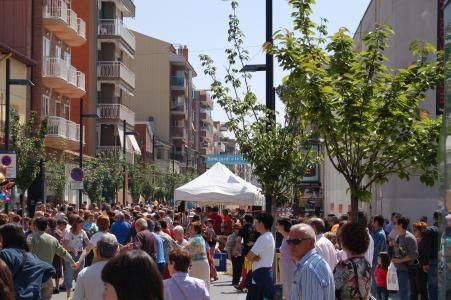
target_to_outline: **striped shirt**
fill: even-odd
[[[297,263],[295,273],[294,271],[293,284],[289,296],[289,300],[335,300],[335,286],[332,272],[327,262],[319,255],[315,249],[312,249]]]

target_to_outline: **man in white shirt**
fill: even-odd
[[[262,213],[256,216],[256,230],[261,234],[258,238],[246,257],[248,260],[252,262],[252,274],[247,276],[252,276],[252,283],[248,293],[246,299],[253,300],[273,299],[274,293],[274,284],[272,268],[275,252],[275,242],[271,230],[274,220],[273,215],[266,213]]]
[[[332,271],[334,270],[337,263],[338,263],[337,258],[337,253],[335,247],[330,240],[324,237],[325,225],[324,221],[319,218],[313,218],[309,220],[309,225],[314,229],[316,236],[316,242],[315,247],[318,254],[324,258],[330,267]]]
[[[104,235],[97,243],[96,254],[99,261],[90,266],[81,270],[78,276],[76,287],[72,300],[103,300],[104,284],[101,278],[101,273],[103,268],[110,258],[114,257],[119,252],[119,245],[116,239],[113,235]]]

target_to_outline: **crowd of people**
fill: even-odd
[[[394,212],[389,221],[378,215],[369,219],[361,211],[352,223],[346,214],[340,217],[331,214],[325,218],[309,217],[280,216],[276,219],[270,214],[263,212],[249,212],[239,209],[229,210],[216,207],[196,208],[179,212],[157,203],[123,207],[105,203],[100,207],[83,205],[80,209],[70,204],[55,206],[38,203],[32,218],[21,216],[21,212],[0,213],[0,299],[32,300],[51,299],[54,294],[65,292],[68,299],[81,300],[165,299],[169,300],[210,299],[211,282],[219,279],[213,259],[216,253],[226,253],[232,267],[232,285],[239,291],[247,292],[246,299],[254,300],[273,299],[371,299],[388,299],[390,294],[402,300],[419,299],[437,300],[437,259],[439,248],[438,222],[441,217],[437,211],[433,216],[431,225],[425,217],[411,225],[406,217]],[[396,270],[398,289],[390,291],[387,287],[388,268],[393,266]],[[272,271],[276,268],[279,276],[277,285]],[[272,232],[273,225],[278,233],[274,236]],[[282,294],[276,298],[280,286]]]

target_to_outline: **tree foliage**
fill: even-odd
[[[211,85],[212,99],[216,100],[226,113],[228,118],[227,127],[234,134],[242,156],[253,165],[253,171],[267,198],[271,197],[278,205],[289,199],[288,195],[293,186],[301,182],[305,172],[316,160],[313,156],[311,143],[315,138],[315,134],[305,121],[304,112],[288,105],[281,123],[275,121],[276,112],[268,110],[264,105],[257,101],[257,98],[250,85],[251,76],[248,72],[239,72],[250,60],[249,53],[244,46],[244,34],[239,27],[239,20],[236,14],[238,6],[238,1],[232,1],[232,12],[229,16],[228,42],[232,45],[225,52],[228,62],[224,79],[218,78],[217,70],[212,59],[206,55],[201,55],[200,57],[205,74],[211,77],[213,83]],[[294,100],[288,95],[283,95],[282,101],[289,103]],[[268,48],[268,43],[263,46]]]
[[[50,191],[53,192],[55,198],[55,202],[60,203],[62,202],[64,195],[65,188],[67,180],[67,177],[64,162],[62,162],[53,156],[46,160],[45,165],[45,174],[48,186]]]
[[[40,163],[44,158],[44,140],[47,129],[47,123],[44,119],[41,123],[36,122],[36,113],[31,111],[24,124],[21,124],[19,116],[13,109],[11,115],[10,131],[11,135],[11,150],[16,151],[16,177],[15,181],[22,194],[29,188],[40,172]]]
[[[390,175],[396,175],[405,180],[415,174],[420,174],[421,181],[432,186],[438,177],[437,145],[439,137],[441,118],[429,119],[427,114],[419,108],[427,91],[436,87],[443,74],[442,53],[436,51],[433,46],[427,43],[413,42],[410,48],[413,60],[409,66],[399,69],[387,68],[387,58],[384,53],[388,46],[388,37],[394,33],[389,26],[376,26],[375,30],[364,35],[363,40],[364,46],[362,51],[357,51],[354,42],[347,29],[343,28],[329,38],[325,38],[327,34],[324,24],[318,25],[311,20],[312,6],[315,0],[289,0],[293,10],[295,33],[287,30],[278,32],[273,36],[278,45],[267,48],[277,57],[280,65],[290,73],[284,80],[283,94],[291,100],[288,105],[304,111],[308,121],[318,130],[330,160],[338,172],[342,174],[349,185],[352,211],[355,215],[358,208],[358,201],[368,201],[371,197],[370,189],[373,183],[385,183]]]

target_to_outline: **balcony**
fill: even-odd
[[[118,157],[122,157],[123,155],[123,150],[122,146],[102,146],[98,145],[96,150],[96,154],[99,155],[104,155]],[[134,153],[132,149],[126,149],[125,157],[127,162],[132,163],[133,163],[134,159]]]
[[[186,105],[184,100],[178,100],[174,101],[171,101],[171,114],[182,115],[186,115],[187,111]]]
[[[171,126],[170,131],[171,138],[176,139],[180,139],[186,142],[187,140],[187,131],[185,127]]]
[[[69,9],[66,3],[62,0],[49,0],[47,4],[43,8],[43,26],[48,30],[52,32],[60,39],[70,46],[75,47],[83,45],[86,41],[86,23],[80,18],[77,15],[73,10]]]
[[[125,106],[121,104],[99,104],[98,106],[98,110],[100,118],[101,119],[121,121],[125,120],[129,125],[134,126],[135,124],[135,113]]]
[[[53,148],[61,150],[77,150],[79,146],[80,125],[66,119],[62,117],[50,116],[47,119],[47,134],[45,138],[45,143],[47,147]]]
[[[184,90],[186,87],[186,81],[184,77],[175,76],[171,76],[170,79],[170,81],[171,89],[176,90]]]
[[[122,62],[117,61],[113,61],[107,62],[103,61],[98,63],[97,73],[99,80],[104,81],[118,81],[120,80],[127,84],[130,88],[134,90],[135,86],[135,74],[125,66]]]
[[[108,2],[114,2],[117,8],[123,13],[125,17],[135,17],[136,8],[133,0],[103,0],[101,1]]]
[[[115,39],[119,39],[125,47],[126,51],[128,51],[132,56],[135,52],[136,48],[136,40],[134,35],[124,25],[121,20],[117,19],[99,19],[98,34],[100,39],[104,39],[108,40]]]
[[[85,74],[79,71],[74,67],[68,64],[67,62],[60,58],[50,57],[44,57],[43,60],[42,76],[42,80],[44,85],[66,95],[71,98],[77,98],[81,97],[86,93],[85,88]]]

